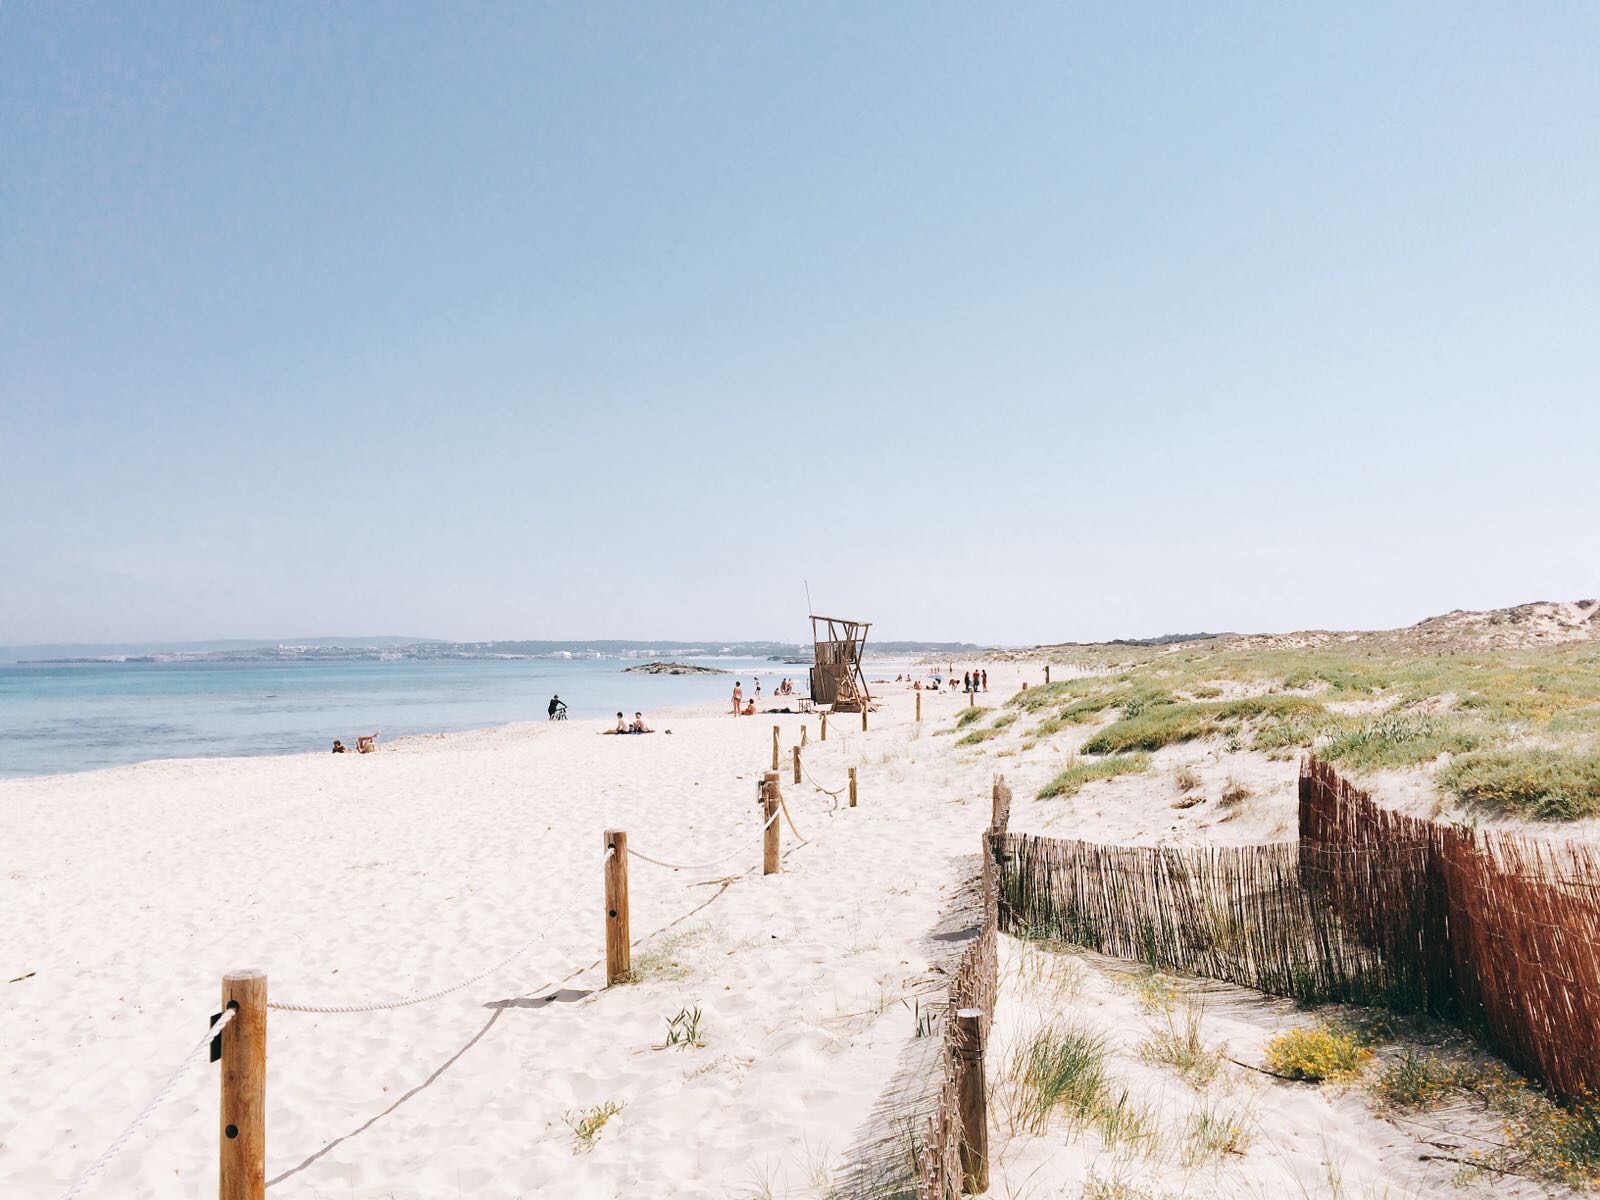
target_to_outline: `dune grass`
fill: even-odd
[[[1343,642],[1308,648],[1219,650],[1213,641],[1164,647],[1083,647],[1083,660],[1113,669],[1022,691],[1005,702],[1010,710],[1040,718],[1026,733],[1025,750],[1083,724],[1105,722],[1081,743],[1084,756],[1129,756],[1197,740],[1221,743],[1229,751],[1246,748],[1283,760],[1312,750],[1351,775],[1404,767],[1438,769],[1441,789],[1482,810],[1556,821],[1600,814],[1596,782],[1600,757],[1600,651],[1591,644],[1472,653]],[[1084,761],[1053,781],[1040,795],[1070,795],[1086,782],[1126,771]],[[1525,750],[1530,740],[1567,747],[1559,750]],[[1243,689],[1253,694],[1223,699]]]
[[[1069,798],[1091,782],[1124,774],[1144,772],[1149,769],[1149,755],[1135,754],[1102,759],[1082,759],[1060,772],[1038,792],[1038,799]]]
[[[1060,1109],[1077,1118],[1091,1113],[1103,1103],[1109,1086],[1105,1062],[1107,1050],[1104,1038],[1077,1024],[1061,1023],[1041,1027],[1020,1043],[1014,1052],[1009,1072],[1017,1087],[1012,1116],[1015,1126],[1033,1134],[1044,1134],[1053,1113]]]
[[[1131,715],[1126,714],[1086,741],[1082,751],[1092,754],[1114,754],[1132,751],[1154,751],[1171,744],[1238,733],[1245,723],[1265,717],[1280,721],[1296,716],[1325,715],[1326,709],[1316,701],[1301,696],[1269,695],[1234,700],[1156,703],[1140,707]]]
[[[1469,753],[1448,765],[1438,774],[1438,784],[1470,806],[1494,813],[1546,820],[1572,820],[1600,814],[1600,753],[1568,751],[1544,748]]]

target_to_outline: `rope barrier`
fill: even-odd
[[[188,1072],[199,1057],[207,1051],[212,1041],[234,1019],[237,1009],[227,1009],[215,1020],[199,1043],[190,1052],[164,1086],[129,1125],[76,1180],[62,1196],[60,1200],[73,1200],[148,1121]]]
[[[548,931],[575,908],[582,896],[574,895],[570,902],[537,933],[495,964],[457,983],[425,993],[354,1005],[317,1005],[269,1000],[266,1007],[273,1010],[328,1015],[366,1013],[412,1006],[449,995],[498,972],[546,938]],[[222,1012],[164,1085],[114,1141],[79,1175],[59,1200],[73,1200],[140,1131],[238,1012],[231,1008]],[[705,864],[677,864],[658,859],[629,848],[628,853],[644,861],[672,870],[701,870],[717,866],[747,851],[743,845],[728,855]],[[797,828],[780,790],[777,807],[762,825],[759,834],[763,837],[782,814],[799,844],[810,844]],[[609,861],[617,852],[613,845],[606,850],[603,861]]]
[[[631,856],[661,867],[677,870],[704,870],[717,866],[747,852],[747,848],[742,845],[730,854],[711,862],[696,864],[686,864],[672,863],[649,856],[629,847],[628,852]],[[778,817],[780,811],[775,811],[761,827],[760,834],[764,835],[767,829]]]
[[[497,972],[525,953],[537,943],[545,939],[550,929],[575,908],[581,896],[575,895],[568,905],[545,923],[545,928],[530,938],[500,961],[470,977],[452,985],[427,993],[355,1005],[312,1005],[268,1000],[267,1008],[275,1010],[327,1015],[364,1013],[397,1009],[437,999],[460,990]],[[615,847],[608,847],[603,861],[608,861],[615,853]]]
[[[824,787],[814,779],[804,762],[804,758],[802,755],[802,771],[808,781],[818,790],[831,797],[836,799],[847,790],[848,784],[836,790],[831,790]]]
[[[808,839],[804,838],[799,832],[793,821],[780,790],[774,789],[779,803],[779,809],[785,817],[794,836],[802,845],[809,844]]]

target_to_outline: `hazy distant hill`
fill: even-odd
[[[493,658],[635,658],[717,656],[810,659],[811,644],[770,641],[651,641],[618,639],[457,642],[389,636],[374,637],[298,639],[267,644],[244,640],[169,644],[47,645],[0,647],[0,662],[59,663],[109,661],[148,662],[235,662]],[[970,643],[894,641],[868,644],[868,654],[900,653],[970,652],[978,648]]]
[[[265,639],[229,639],[183,642],[102,643],[75,643],[0,645],[0,663],[10,662],[76,659],[81,660],[144,658],[155,656],[194,656],[236,653],[252,654],[275,645],[307,647],[363,647],[376,649],[385,647],[429,644],[433,639],[390,635],[319,637],[273,640]]]
[[[1471,652],[1600,641],[1600,601],[1587,599],[1570,602],[1538,601],[1487,611],[1454,610],[1398,629],[1374,631],[1307,630],[1273,634],[1168,635],[1156,638],[1119,640],[1099,643],[1057,643],[1006,653],[1006,657],[1026,658],[1085,649],[1094,646],[1153,647],[1183,642],[1190,649],[1288,649],[1336,644],[1349,648],[1391,653]]]

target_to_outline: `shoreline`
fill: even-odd
[[[0,790],[15,782],[65,778],[133,768],[143,768],[162,763],[195,763],[309,756],[327,752],[335,735],[353,745],[353,734],[329,734],[321,749],[267,749],[260,752],[231,752],[212,754],[157,754],[127,762],[117,762],[72,769],[23,774],[0,774]],[[387,741],[380,739],[380,749],[417,741],[464,736],[517,726],[537,726],[545,723],[543,716],[531,716],[508,720],[490,720],[457,728],[446,728],[437,732],[425,728],[398,735]],[[724,701],[687,699],[680,702],[645,709],[647,720],[652,713],[670,716],[714,707]],[[786,664],[764,664],[744,669],[746,677],[751,675],[796,678],[793,668]],[[903,658],[867,659],[864,667],[869,673],[887,667],[902,671],[909,665]],[[569,718],[569,723],[588,721],[604,722],[615,718],[596,715]],[[617,671],[620,680],[658,679],[662,676],[632,675]],[[740,673],[734,671],[717,680],[725,679],[729,691]],[[708,676],[666,676],[671,680],[708,680]],[[542,709],[543,700],[536,705]]]

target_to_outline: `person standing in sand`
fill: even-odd
[[[761,684],[759,678],[756,678],[754,685],[753,703],[759,705],[761,698]]]
[[[732,694],[733,715],[738,716],[742,714],[742,702],[743,698],[742,685],[742,681],[736,681]]]
[[[981,670],[982,691],[986,693],[988,689],[987,680],[987,673],[986,669]]]

